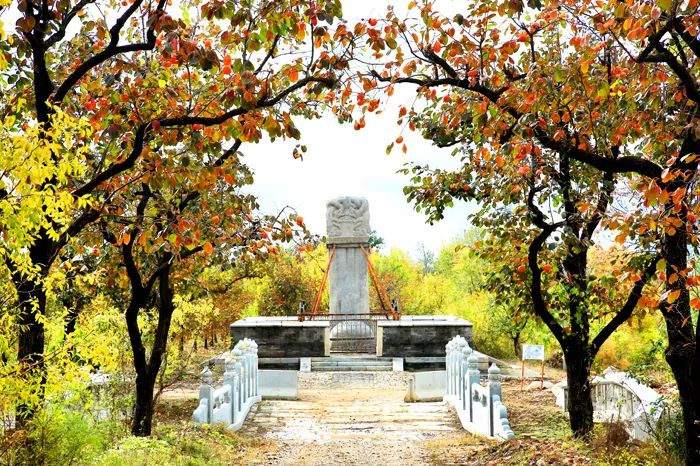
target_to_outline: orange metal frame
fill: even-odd
[[[361,244],[360,247],[364,255],[368,265],[368,269],[376,290],[380,302],[380,306],[387,316],[392,318],[394,320],[399,320],[400,316],[396,309],[393,306],[385,290],[381,284],[366,249]]]
[[[389,318],[396,320],[400,320],[400,314],[393,306],[385,290],[381,284],[371,261],[368,253],[364,246],[359,245],[368,264],[368,270],[372,279],[383,313]],[[334,245],[331,250],[327,267],[322,278],[322,282],[316,295],[309,319],[313,320],[318,313],[318,309],[321,301],[323,291],[325,287],[336,250]],[[299,320],[304,321],[304,315],[299,313]]]
[[[322,295],[329,273],[334,256],[337,248],[333,246],[330,253],[328,264],[323,276],[321,284],[317,293],[311,313],[311,320],[317,314],[321,299]],[[304,316],[300,314],[298,319],[303,322]]]

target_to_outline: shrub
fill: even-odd
[[[676,460],[678,464],[682,464],[685,454],[684,427],[682,414],[680,405],[677,399],[662,399],[657,408],[662,410],[660,414],[659,419],[652,433],[658,446],[665,455]]]
[[[110,420],[97,421],[89,411],[82,412],[64,408],[53,408],[40,411],[31,421],[26,429],[7,433],[3,440],[3,463],[14,464],[53,465],[84,464],[90,463],[116,439],[126,432],[123,425]]]

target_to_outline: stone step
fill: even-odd
[[[244,425],[242,432],[245,435],[290,441],[313,442],[328,442],[368,438],[401,439],[405,441],[419,441],[429,439],[437,435],[460,431],[460,427],[455,417],[446,404],[437,402],[419,403],[405,403],[396,399],[377,398],[373,399],[340,400],[331,402],[322,399],[314,401],[265,400],[255,406],[248,421]]]
[[[312,366],[312,371],[319,372],[345,372],[350,371],[365,372],[388,371],[392,371],[392,366],[383,366],[378,365],[374,366],[368,366],[365,365],[361,366],[318,366],[316,367]]]
[[[362,365],[375,366],[392,366],[392,361],[380,361],[366,360],[344,361],[335,361],[332,360],[328,361],[312,361],[311,364],[312,367],[321,366],[358,366]]]
[[[338,362],[351,361],[369,361],[388,362],[392,362],[394,358],[384,357],[380,357],[364,354],[366,355],[348,355],[338,356],[318,357],[314,357],[310,358],[312,363],[315,362],[338,361]]]

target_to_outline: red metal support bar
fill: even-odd
[[[323,277],[322,282],[317,293],[311,313],[310,320],[312,320],[317,314],[321,299],[333,260],[336,251],[336,247],[332,246],[327,267],[324,273]],[[299,320],[303,320],[304,316],[300,314]]]
[[[382,287],[367,251],[361,244],[360,247],[364,255],[368,265],[368,269],[377,293],[381,308],[386,313],[387,317],[390,317],[394,320],[399,320],[400,316],[392,304],[384,288]]]

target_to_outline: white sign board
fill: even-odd
[[[522,347],[522,361],[529,360],[537,360],[544,361],[544,345],[537,345],[524,344]]]

